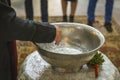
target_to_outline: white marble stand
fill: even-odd
[[[99,73],[99,74],[98,78],[95,78],[94,70],[89,68],[88,69],[84,67],[82,68],[80,72],[76,73],[59,73],[55,72],[51,69],[51,65],[44,61],[41,57],[37,51],[36,51],[32,53],[25,59],[25,60],[22,66],[21,67],[20,72],[19,70],[18,80],[120,80],[120,75],[118,70],[117,69],[107,57],[103,54],[105,61],[103,65],[102,64],[102,69]]]

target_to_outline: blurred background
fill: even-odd
[[[48,0],[48,8],[49,16],[62,16],[61,1],[62,0]],[[12,6],[16,11],[18,16],[25,16],[25,11],[24,7],[25,9],[24,2],[26,0],[11,0],[12,2]],[[75,15],[78,16],[82,15],[83,16],[87,15],[88,1],[90,0],[78,0],[78,3]],[[114,5],[113,13],[113,17],[115,18],[118,23],[119,25],[120,23],[120,15],[119,17],[120,13],[120,7],[119,3],[120,5],[120,0],[115,0]],[[98,0],[97,6],[96,9],[96,13],[94,14],[99,15],[104,15],[105,9],[105,1],[107,0]],[[41,16],[40,7],[41,7],[40,4],[40,0],[33,0],[34,14],[34,16]],[[68,5],[68,15],[70,14],[70,10],[69,12],[70,5]]]

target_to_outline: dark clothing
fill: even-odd
[[[66,0],[69,1],[77,1],[75,0]]]
[[[27,20],[19,19],[21,18],[16,17],[16,14],[14,10],[5,3],[2,2],[2,0],[0,0],[0,38],[1,36],[0,41],[0,79],[3,80],[17,80],[15,75],[12,74],[17,73],[15,70],[16,69],[12,70],[14,69],[12,68],[16,68],[16,64],[13,62],[11,61],[15,61],[16,63],[16,59],[17,58],[13,57],[17,55],[13,53],[17,52],[15,50],[15,44],[13,40],[20,40],[36,42],[43,43],[48,42],[52,42],[54,40],[56,32],[56,30],[54,26],[47,23],[39,23]],[[8,43],[10,42],[12,41],[12,43]]]
[[[41,2],[40,1],[41,5],[41,16],[42,22],[48,22],[48,0],[40,0]],[[32,0],[25,0],[25,6],[26,18],[30,20],[33,20],[34,12],[33,11],[33,7]]]
[[[11,64],[7,66],[7,65],[6,66],[1,66],[1,69],[4,69],[5,68],[5,70],[7,70],[7,67],[9,67],[8,69],[10,68],[10,71],[13,73],[10,73],[11,74],[11,76],[8,76],[8,80],[9,78],[13,80],[16,80],[16,76],[17,76],[17,49],[16,49],[16,41],[15,40],[9,41],[6,42],[6,47],[8,49],[9,53],[8,53],[8,56],[9,56],[9,63],[8,64]],[[3,0],[2,2],[7,5],[9,5],[10,7],[11,3],[10,0]],[[3,75],[4,78],[6,74],[3,73],[1,72]],[[1,60],[4,60],[4,59],[1,58]],[[4,61],[2,61],[4,65]],[[5,60],[5,63],[7,60]],[[3,71],[3,72],[6,72],[6,71]],[[2,55],[1,57],[3,57]],[[3,67],[5,67],[3,68]],[[11,77],[11,76],[13,76]],[[2,64],[2,63],[1,64]],[[10,67],[9,66],[10,66]],[[1,71],[1,70],[0,70]],[[13,71],[13,72],[12,71]],[[3,79],[3,78],[2,79]]]
[[[7,0],[9,6],[11,6],[11,0]]]
[[[34,16],[33,11],[33,7],[32,0],[25,0],[25,8],[26,18],[30,20],[33,20],[33,14]]]
[[[41,0],[41,17],[43,22],[48,22],[48,0]]]
[[[105,23],[111,22],[112,14],[113,7],[114,1],[115,0],[106,0],[105,13],[105,18],[104,16],[105,20]],[[88,17],[88,21],[90,22],[94,22],[95,20],[95,12],[96,4],[98,0],[89,0],[88,13],[87,11]]]

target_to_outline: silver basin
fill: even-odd
[[[70,72],[76,72],[80,70],[81,66],[89,62],[93,57],[101,46],[104,44],[105,40],[105,39],[102,33],[96,29],[90,26],[84,24],[76,23],[51,23],[53,24],[61,27],[62,31],[62,39],[59,45],[55,45],[54,41],[51,43],[36,43],[38,50],[43,59],[50,64],[51,64],[54,70]]]

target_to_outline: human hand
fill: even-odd
[[[61,34],[61,28],[57,26],[55,26],[56,28],[56,32],[55,43],[56,45],[60,45],[59,44],[61,40],[62,35]]]

